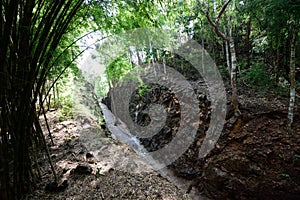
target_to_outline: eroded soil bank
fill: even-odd
[[[210,105],[209,96],[203,88],[199,90],[199,87],[205,87],[201,85],[201,81],[191,81],[198,96],[200,112],[199,115],[199,127],[196,139],[187,151],[177,160],[168,167],[178,176],[190,181],[191,184],[186,192],[195,191],[211,199],[300,199],[300,118],[298,114],[299,105],[296,106],[295,117],[292,130],[288,131],[286,125],[288,98],[287,96],[279,96],[272,93],[268,93],[263,96],[259,95],[247,88],[240,89],[240,107],[242,114],[239,118],[235,118],[232,114],[229,102],[227,120],[221,136],[214,150],[204,159],[198,160],[198,153],[210,121]],[[180,116],[180,111],[177,99],[171,91],[160,86],[153,85],[148,92],[141,97],[137,91],[133,96],[130,107],[133,120],[140,125],[149,125],[148,104],[157,103],[165,106],[168,114],[166,124],[160,132],[151,138],[144,139],[140,139],[142,145],[149,151],[154,151],[169,143],[173,138],[179,126]],[[109,105],[109,98],[103,101]]]

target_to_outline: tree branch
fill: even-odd
[[[230,38],[226,36],[226,35],[221,32],[220,31],[218,27],[218,22],[220,19],[226,8],[230,2],[232,0],[228,0],[222,7],[219,13],[215,22],[213,22],[209,14],[209,6],[210,5],[206,4],[207,8],[206,13],[205,15],[208,21],[214,28],[215,33],[220,37],[225,40],[229,42],[230,40]]]
[[[218,14],[218,15],[216,19],[215,23],[217,26],[222,15],[226,9],[228,5],[231,1],[232,0],[228,0],[222,7]]]

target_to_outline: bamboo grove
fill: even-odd
[[[37,176],[32,170],[32,166],[38,151],[42,151],[46,152],[47,147],[45,141],[38,118],[36,110],[36,104],[46,80],[47,75],[55,65],[53,57],[59,43],[82,4],[83,0],[50,1],[44,0],[1,0],[0,14],[1,12],[0,27],[0,119],[0,133],[1,137],[0,146],[0,172],[1,176],[0,185],[0,199],[20,199],[24,193],[28,192],[36,181]]]

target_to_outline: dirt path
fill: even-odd
[[[65,199],[69,200],[82,199],[170,199],[186,200],[191,199],[188,195],[184,194],[172,183],[155,171],[149,166],[141,161],[134,151],[127,145],[111,138],[107,137],[104,130],[97,126],[97,122],[90,118],[83,117],[79,117],[75,120],[71,120],[60,122],[57,120],[57,111],[53,111],[47,114],[55,146],[50,146],[51,156],[56,169],[60,184],[67,179],[68,186],[61,191],[50,191],[49,187],[45,189],[53,179],[49,165],[41,159],[40,166],[43,182],[38,184],[38,189],[27,198],[32,199]],[[74,171],[78,165],[87,167],[87,173],[84,171],[77,174]]]

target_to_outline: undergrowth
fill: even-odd
[[[263,96],[267,93],[271,92],[280,95],[284,94],[289,91],[288,90],[288,85],[287,81],[284,80],[277,82],[275,77],[269,73],[268,73],[263,64],[259,63],[254,63],[250,68],[246,69],[239,69],[238,76],[238,83],[239,85],[243,85],[250,88],[255,89],[259,95]]]
[[[74,116],[74,111],[73,113],[75,101],[74,98],[74,77],[73,73],[69,73],[68,75],[64,77],[60,80],[59,81],[56,87],[58,87],[53,91],[56,91],[56,95],[50,95],[53,97],[51,101],[50,107],[58,110],[58,114],[57,114],[60,121],[63,121],[67,119],[72,119]]]

